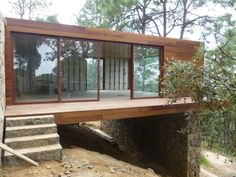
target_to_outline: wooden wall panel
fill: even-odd
[[[13,60],[12,47],[10,31],[8,30],[6,30],[5,37],[5,69],[6,87],[6,104],[8,105],[13,104],[13,97],[14,99],[13,90],[14,90],[13,85],[14,80],[13,79]]]
[[[164,61],[161,61],[165,64],[167,58],[172,58],[172,57],[183,60],[190,60],[196,53],[201,44],[201,43],[196,41],[182,40],[170,38],[164,38],[156,36],[148,35],[143,35],[132,33],[116,31],[104,29],[87,28],[83,27],[69,25],[55,24],[51,23],[41,22],[32,21],[7,18],[6,37],[6,97],[7,105],[13,104],[14,92],[14,81],[12,80],[13,72],[12,54],[11,37],[11,32],[18,32],[35,34],[39,34],[55,36],[64,37],[71,37],[96,40],[118,42],[122,43],[152,45],[160,46],[164,47]]]

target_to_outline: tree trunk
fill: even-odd
[[[186,21],[187,11],[187,4],[188,0],[183,0],[183,7],[184,5],[183,10],[183,14],[182,23],[180,35],[180,39],[183,39],[184,34],[186,25]]]
[[[160,2],[164,3],[163,4],[163,36],[166,37],[167,33],[166,35],[167,31],[166,33],[167,27],[167,16],[166,12],[167,14],[166,5],[166,0],[164,0]]]

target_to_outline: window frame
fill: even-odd
[[[11,56],[12,64],[11,68],[12,72],[11,71],[12,84],[13,88],[12,90],[13,100],[13,104],[28,104],[45,103],[57,103],[59,102],[58,95],[58,91],[57,94],[57,99],[54,100],[56,101],[46,101],[48,100],[42,101],[17,101],[16,90],[16,78],[14,66],[14,51],[16,47],[15,44],[16,39],[16,35],[27,36],[37,36],[42,37],[55,39],[58,44],[58,38],[57,36],[49,35],[45,35],[29,33],[15,32],[11,32],[11,47],[12,45]],[[57,78],[57,89],[59,92],[58,86],[59,84],[58,80],[58,76]],[[57,65],[59,64],[58,55],[57,57]],[[58,46],[57,48],[57,55],[58,53]],[[58,72],[58,70],[56,71]],[[58,75],[58,73],[56,74]]]
[[[163,71],[164,55],[164,46],[156,45],[142,44],[136,43],[120,42],[105,40],[101,40],[85,38],[72,37],[55,35],[43,34],[34,33],[20,32],[12,32],[10,33],[11,39],[11,50],[10,57],[12,61],[12,65],[10,69],[12,70],[11,75],[11,80],[13,88],[12,91],[12,100],[13,104],[17,105],[18,104],[30,104],[49,103],[53,103],[74,102],[87,102],[100,101],[100,60],[104,60],[101,57],[100,52],[101,42],[108,42],[117,43],[128,44],[131,46],[130,49],[130,58],[131,58],[129,66],[128,65],[129,71],[128,75],[130,82],[129,81],[130,95],[130,100],[141,99],[162,98],[161,92],[162,86]],[[57,101],[40,101],[22,102],[16,101],[16,87],[14,65],[14,60],[15,40],[15,36],[16,34],[25,35],[37,36],[46,37],[52,38],[57,40],[57,65],[58,63],[57,84],[58,90],[57,97],[58,97]],[[85,100],[63,100],[62,98],[61,85],[62,74],[61,51],[61,39],[67,39],[78,40],[82,41],[95,42],[97,43],[98,53],[98,67],[97,71],[98,71],[97,77],[98,82],[97,95],[97,99]],[[160,50],[159,67],[160,74],[159,77],[160,78],[158,96],[142,97],[135,97],[134,94],[134,46],[143,46],[157,48]],[[103,69],[105,69],[104,66]]]
[[[153,45],[141,44],[132,44],[131,49],[131,55],[132,53],[131,62],[131,95],[131,99],[135,100],[136,99],[148,99],[157,98],[161,98],[164,96],[161,93],[162,86],[163,70],[164,48],[164,46]],[[135,59],[134,48],[135,46],[142,47],[150,47],[154,48],[159,49],[160,52],[159,57],[159,72],[160,72],[159,76],[159,80],[158,87],[159,85],[158,95],[156,96],[148,96],[136,97],[134,93],[135,91],[135,78],[134,80],[135,74]]]

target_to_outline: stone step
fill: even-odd
[[[60,144],[55,144],[57,145],[51,145],[38,147],[22,149],[20,149],[16,150],[20,153],[25,155],[33,160],[37,161],[52,160],[56,160],[61,161],[62,155],[62,148]],[[19,158],[18,157],[7,152],[4,152],[4,164],[7,165],[16,165],[23,164],[27,163],[27,162]]]
[[[54,123],[50,124],[46,124],[34,125],[21,126],[11,127],[6,127],[5,132],[5,138],[11,138],[16,137],[29,136],[47,134],[57,133],[57,131],[56,124]]]
[[[11,138],[6,138],[5,140],[5,144],[14,149],[20,149],[34,147],[44,146],[48,145],[57,144],[59,143],[59,135],[56,133],[52,133],[54,134],[37,135],[31,136],[27,136]]]
[[[30,125],[47,124],[54,123],[54,116],[52,115],[42,115],[40,116],[33,116],[17,117],[7,117],[6,120],[6,127],[12,127],[19,126]]]

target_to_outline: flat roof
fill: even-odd
[[[60,24],[45,22],[34,21],[10,18],[6,18],[7,24],[7,29],[11,32],[20,32],[36,34],[40,34],[56,36],[69,37],[74,37],[79,38],[90,39],[106,41],[119,42],[139,44],[154,45],[165,45],[172,44],[179,45],[188,43],[192,45],[199,45],[200,43],[199,41],[183,40],[172,38],[162,37],[151,35],[146,35],[128,32],[117,31],[113,30],[97,28],[90,28],[72,25],[68,25]]]

